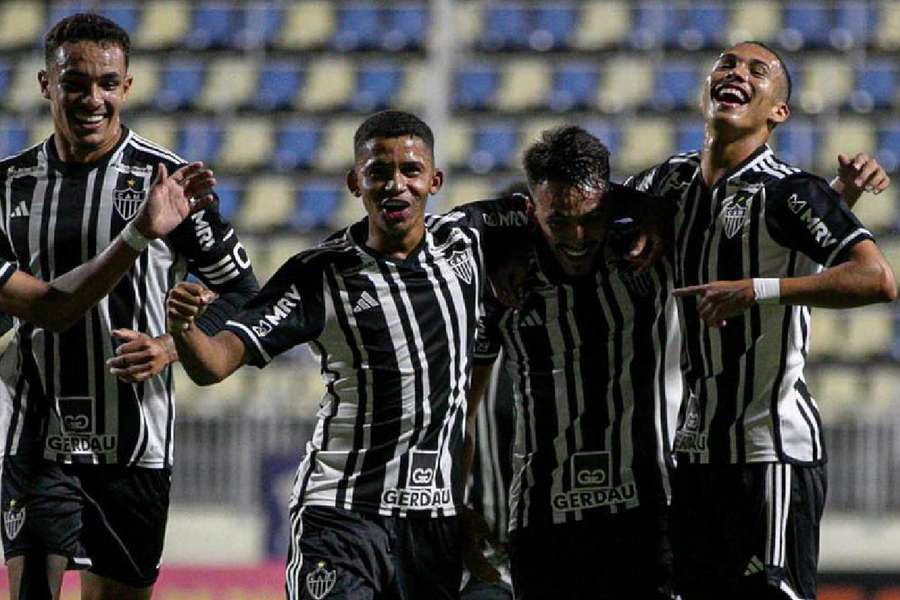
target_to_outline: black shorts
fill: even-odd
[[[667,531],[667,512],[665,508],[642,506],[616,514],[595,516],[579,522],[541,526],[531,526],[512,532],[510,539],[510,550],[513,584],[517,600],[667,600],[672,599],[672,563]]]
[[[336,508],[314,507],[291,507],[292,537],[286,565],[286,591],[288,600],[320,600],[325,597],[346,600],[458,600],[462,568],[458,520],[454,517],[432,518],[398,518],[358,513]]]
[[[112,466],[60,465],[47,460],[14,456],[5,458],[2,476],[3,537],[5,558],[26,554],[30,550],[39,550],[68,557],[71,564],[89,567],[93,573],[135,587],[147,587],[157,581],[169,503],[170,470]]]
[[[777,463],[761,463],[745,465],[679,465],[674,478],[672,517],[671,525],[677,587],[685,600],[721,598],[756,600],[765,599],[813,599],[816,595],[816,578],[819,544],[819,525],[825,501],[826,477],[824,466],[800,467]]]

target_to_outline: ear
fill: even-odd
[[[533,199],[530,194],[526,200],[526,204],[525,208],[527,217],[532,224],[538,225],[537,220],[535,214],[535,204]]]
[[[131,73],[127,73],[125,78],[123,82],[123,95],[127,100],[133,81],[133,77]]]
[[[346,177],[346,184],[348,188],[352,195],[356,197],[360,197],[361,193],[359,186],[358,176],[355,168],[348,170]]]
[[[37,75],[38,80],[42,96],[46,99],[50,100],[50,96],[49,87],[50,85],[48,72],[45,70],[40,70]]]
[[[442,187],[444,179],[444,175],[441,169],[435,169],[434,174],[431,181],[431,185],[428,192],[432,195],[437,194]]]
[[[770,114],[769,121],[773,127],[785,122],[790,117],[790,108],[788,104],[782,101],[777,103],[773,108]]]

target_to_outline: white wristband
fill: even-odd
[[[123,242],[138,252],[142,252],[149,244],[152,240],[142,235],[132,221],[125,226],[120,233],[120,236]]]
[[[775,304],[779,303],[780,297],[780,279],[776,278],[753,278],[752,283],[755,299],[758,304]]]

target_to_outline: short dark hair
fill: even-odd
[[[396,110],[384,110],[369,116],[357,129],[354,136],[354,153],[358,156],[364,149],[366,142],[375,138],[390,138],[411,135],[419,138],[425,143],[433,157],[434,149],[434,137],[431,129],[426,123],[412,113]]]
[[[590,185],[604,188],[608,186],[610,173],[608,148],[596,137],[580,127],[571,125],[543,131],[539,140],[527,148],[524,155],[523,164],[529,184],[534,185],[547,182],[569,185]]]
[[[110,19],[94,13],[77,13],[61,20],[55,24],[45,36],[45,61],[49,66],[57,49],[65,43],[72,43],[82,41],[88,41],[100,44],[112,44],[120,47],[124,55],[126,68],[128,67],[131,46],[129,34],[121,27]]]
[[[765,43],[757,40],[746,40],[734,45],[751,44],[760,47],[772,54],[777,60],[785,77],[786,84],[785,95],[784,99],[786,103],[790,102],[792,91],[792,78],[785,62],[777,51]]]

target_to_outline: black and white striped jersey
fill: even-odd
[[[0,258],[0,288],[2,288],[11,277],[16,270],[15,264],[9,262]]]
[[[665,260],[639,275],[619,265],[612,247],[606,245],[591,276],[575,279],[564,277],[541,239],[534,241],[537,251],[531,256],[521,308],[513,310],[488,301],[476,355],[479,362],[492,359],[502,346],[515,390],[516,422],[510,507],[510,530],[576,521],[617,512],[644,504],[665,504],[670,496],[671,439],[683,390],[679,361],[681,345],[675,302],[671,295],[671,267]]]
[[[852,245],[872,237],[824,180],[796,169],[775,157],[770,147],[763,145],[709,190],[702,179],[699,153],[680,154],[632,179],[629,184],[677,203],[675,237],[675,284],[680,287],[724,280],[764,277],[781,278],[813,274],[844,259]],[[680,313],[685,342],[685,370],[688,392],[681,412],[675,446],[680,460],[705,463],[785,462],[816,464],[825,460],[821,420],[818,408],[806,385],[803,372],[810,341],[810,310],[806,306],[756,305],[720,329],[707,327],[697,315],[697,297],[681,298]]]
[[[292,502],[394,516],[445,516],[455,514],[463,499],[462,451],[465,425],[465,403],[484,278],[483,237],[492,226],[512,222],[522,225],[528,220],[523,210],[507,214],[494,205],[473,203],[442,216],[427,215],[423,242],[404,261],[378,255],[365,246],[368,224],[366,218],[312,249],[299,253],[282,266],[252,302],[226,326],[246,344],[250,364],[263,367],[277,354],[305,342],[320,363],[324,387],[316,428],[299,468]]]
[[[127,327],[156,337],[165,333],[164,297],[170,287],[190,271],[222,295],[200,325],[211,331],[222,327],[228,315],[258,289],[248,258],[230,225],[222,219],[215,207],[195,213],[165,238],[153,241],[109,295],[68,330],[56,334],[23,322],[0,362],[0,374],[10,400],[3,402],[0,422],[6,434],[4,449],[8,454],[41,453],[48,459],[68,463],[137,465],[156,469],[172,464],[173,447],[174,393],[170,368],[140,385],[123,382],[110,375],[104,361],[115,355],[111,330]],[[52,137],[40,144],[0,162],[0,255],[25,272],[48,282],[101,253],[135,214],[147,194],[160,162],[171,172],[185,162],[181,158],[124,128],[120,142],[106,156],[90,164],[64,163],[58,158]]]

